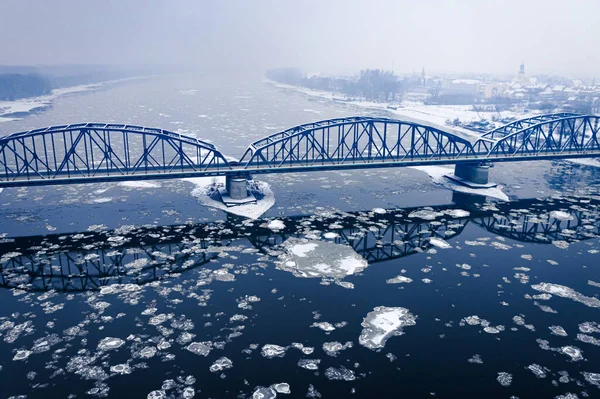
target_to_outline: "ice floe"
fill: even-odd
[[[490,188],[471,188],[460,184],[444,177],[449,174],[453,174],[453,170],[449,168],[437,166],[411,166],[410,168],[422,171],[428,174],[435,184],[441,185],[454,191],[465,192],[465,193],[474,194],[491,197],[505,201],[509,201],[509,197],[503,192],[501,186]]]
[[[375,307],[373,311],[368,313],[361,324],[363,329],[359,337],[359,343],[364,346],[370,349],[376,349],[384,347],[387,340],[394,335],[402,335],[404,327],[416,325],[416,316],[410,313],[408,309],[400,307],[389,307],[381,306]]]
[[[600,308],[600,299],[593,297],[588,297],[576,291],[569,287],[561,285],[549,283],[541,282],[543,283],[532,285],[531,287],[536,290],[541,292],[545,292],[559,297],[571,299],[577,302],[579,302],[589,307],[596,308]]]
[[[200,178],[186,178],[181,180],[193,183],[196,187],[191,191],[191,195],[197,198],[204,205],[215,208],[234,214],[252,219],[257,219],[272,207],[275,203],[275,196],[269,184],[265,182],[261,182],[253,181],[249,182],[249,189],[258,199],[256,203],[250,203],[229,207],[222,202],[217,188],[225,186],[225,177],[202,177]]]
[[[368,265],[367,261],[365,260],[349,246],[337,244],[331,242],[290,238],[281,245],[287,251],[279,257],[276,268],[293,273],[295,277],[312,278],[321,278],[328,277],[342,279],[347,276],[358,273],[365,269]]]
[[[159,188],[161,187],[159,183],[155,182],[145,181],[125,181],[119,183],[119,186],[130,188],[138,188],[142,189],[145,188]]]

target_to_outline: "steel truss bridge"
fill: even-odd
[[[498,204],[495,210],[481,210],[474,206],[469,217],[453,216],[454,206],[435,207],[436,220],[422,220],[412,214],[419,208],[390,210],[383,214],[368,214],[359,212],[321,216],[297,217],[285,219],[285,229],[276,232],[264,227],[263,221],[258,221],[252,226],[241,224],[239,219],[221,223],[154,227],[140,227],[125,231],[120,230],[26,237],[4,240],[0,245],[0,287],[36,291],[52,290],[63,291],[95,290],[114,283],[139,285],[173,276],[195,269],[197,274],[193,278],[211,280],[221,251],[240,252],[239,248],[254,247],[262,254],[272,255],[281,250],[281,243],[291,237],[300,237],[311,231],[327,231],[333,222],[338,225],[336,243],[350,246],[371,264],[404,257],[425,251],[432,247],[431,237],[448,240],[461,234],[469,222],[502,237],[521,242],[546,243],[556,240],[575,242],[597,238],[600,234],[600,202],[595,200],[574,206],[574,201],[567,200],[541,203],[537,199]],[[557,216],[553,210],[565,212]]]
[[[232,161],[213,145],[205,141],[160,129],[120,124],[87,123],[57,126],[13,134],[0,138],[0,187],[90,183],[102,181],[144,180],[223,175],[227,176],[319,170],[401,167],[415,165],[452,164],[526,161],[600,156],[600,144],[598,137],[600,116],[557,113],[522,119],[483,134],[478,140],[471,141],[449,131],[418,123],[383,118],[355,117],[326,120],[302,125],[271,135],[251,143],[239,161]]]

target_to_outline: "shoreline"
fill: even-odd
[[[363,108],[384,111],[401,118],[409,122],[421,123],[448,131],[466,139],[471,140],[477,139],[484,133],[470,130],[465,128],[453,126],[449,126],[445,124],[446,120],[458,118],[462,121],[475,121],[481,119],[480,115],[491,121],[496,112],[478,112],[474,110],[472,105],[426,105],[421,102],[403,100],[399,102],[389,103],[381,103],[363,100],[351,100],[337,101],[335,97],[341,95],[332,92],[310,89],[305,87],[286,84],[274,81],[264,77],[264,82],[281,89],[294,91],[310,96],[333,101],[337,103],[351,105]],[[528,113],[509,111],[502,111],[503,116],[512,116],[519,119],[529,116],[535,115],[535,113]],[[396,109],[388,108],[390,106],[398,107]]]
[[[51,106],[54,100],[59,97],[66,95],[96,90],[106,85],[114,84],[128,81],[144,79],[151,76],[138,76],[133,77],[104,81],[96,83],[86,84],[53,89],[51,93],[46,95],[26,98],[10,101],[0,101],[0,123],[22,119],[34,113],[42,111]]]

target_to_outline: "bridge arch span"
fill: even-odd
[[[471,142],[461,137],[434,127],[412,122],[384,118],[368,117],[353,117],[327,120],[296,126],[292,128],[266,137],[251,144],[240,161],[244,168],[250,171],[258,171],[266,169],[330,166],[393,163],[403,162],[410,163],[426,162],[457,159],[476,158]]]
[[[545,122],[573,116],[581,116],[579,114],[565,112],[537,115],[535,115],[527,118],[519,119],[484,133],[474,145],[476,152],[488,152],[497,141],[511,134],[522,130],[537,124]]]
[[[177,173],[204,172],[230,170],[231,167],[223,154],[213,145],[207,142],[161,129],[121,124],[82,123],[57,126],[17,133],[0,138],[0,179],[3,183],[26,184],[33,181],[37,184],[57,184],[65,179],[82,182],[99,181],[105,178],[117,179],[121,177],[125,180],[133,178],[158,178],[162,175]]]
[[[600,150],[600,144],[598,139],[600,116],[582,115],[569,115],[545,120],[513,132],[494,142],[486,156],[491,160],[495,158],[510,158],[571,155],[575,154],[583,156],[588,155],[597,155]],[[477,149],[479,141],[474,145]]]

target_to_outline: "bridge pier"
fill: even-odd
[[[250,203],[254,203],[257,201],[254,195],[248,191],[247,182],[252,177],[248,174],[234,174],[232,175],[226,175],[226,180],[225,187],[219,189],[222,200],[228,207]]]
[[[489,182],[489,171],[490,167],[489,163],[483,162],[470,162],[468,163],[460,163],[456,164],[454,174],[450,175],[446,175],[446,177],[460,184],[473,188],[489,188],[494,187],[498,184]]]

